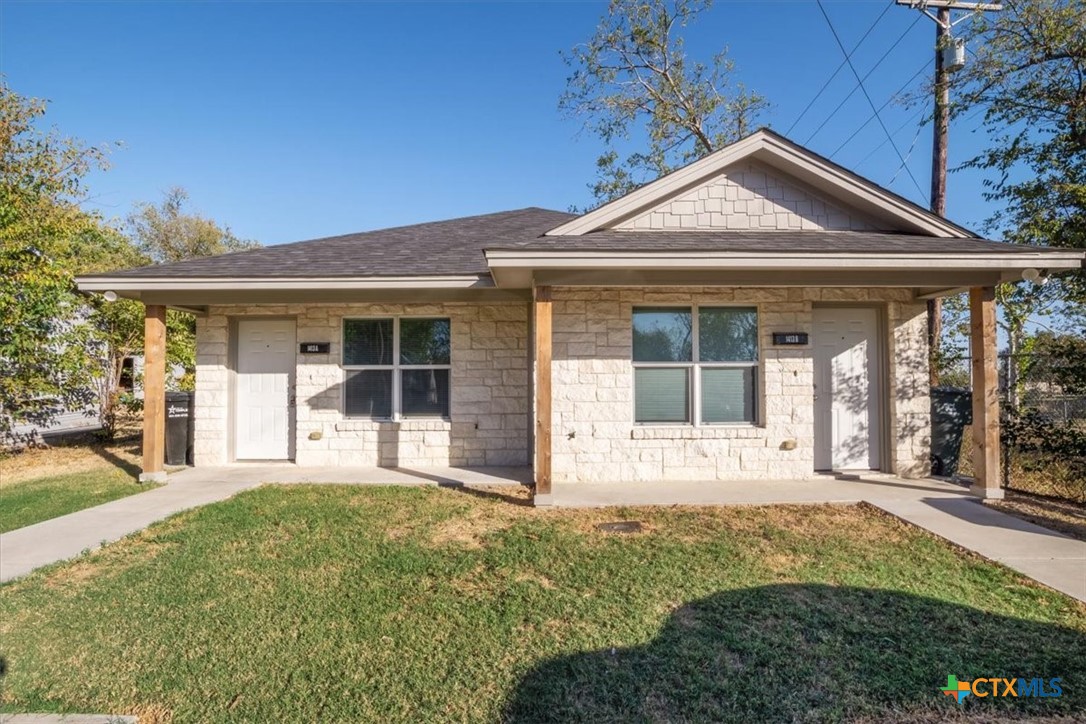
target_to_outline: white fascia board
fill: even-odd
[[[828,188],[822,192],[838,189],[920,231],[944,238],[975,238],[972,233],[882,189],[873,183],[824,161],[797,145],[764,131],[758,131],[752,135],[671,173],[599,208],[547,232],[546,236],[577,236],[608,227],[615,222],[646,208],[656,205],[705,179],[746,158],[758,159],[787,173],[789,166],[815,178],[805,181],[818,189],[824,182]]]
[[[288,278],[242,278],[194,277],[190,278],[152,277],[76,277],[76,284],[81,291],[193,291],[216,290],[244,291],[249,290],[359,290],[402,289],[460,289],[493,287],[494,283],[488,276],[472,275],[457,276],[377,277],[368,278],[316,277]]]
[[[945,238],[976,238],[974,234],[963,228],[886,191],[875,184],[854,173],[824,162],[820,159],[805,152],[799,147],[767,134],[763,148],[787,166],[793,166],[817,177],[819,182],[824,181],[905,222],[910,222],[934,236]]]
[[[1067,251],[1025,253],[909,254],[886,255],[846,253],[798,254],[780,252],[754,253],[719,252],[670,252],[666,254],[647,252],[580,252],[546,253],[496,250],[485,253],[491,268],[576,269],[619,269],[642,268],[653,269],[902,269],[1023,269],[1034,267],[1050,270],[1078,269],[1082,267],[1086,253]]]

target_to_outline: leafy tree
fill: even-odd
[[[1031,338],[1030,351],[1034,358],[1029,371],[1032,378],[1054,386],[1061,394],[1086,396],[1086,339],[1082,335],[1070,334],[1054,334],[1050,332],[1041,332]]]
[[[989,146],[964,166],[992,172],[986,180],[986,198],[999,208],[988,224],[1012,243],[1086,249],[1086,0],[1018,0],[1005,6],[1004,11],[976,19],[976,55],[956,81],[961,87],[955,113],[982,113],[982,124],[989,137]],[[1007,304],[1051,303],[1053,299],[1073,304],[1086,303],[1086,279],[1081,272],[1058,279],[1044,292],[1005,292]]]
[[[954,76],[958,98],[952,111],[963,125],[980,113],[988,147],[963,166],[987,171],[985,198],[999,209],[987,222],[988,231],[1013,243],[1086,249],[1086,2],[1082,0],[1019,0],[1005,5],[1002,12],[974,18],[974,54],[965,69]],[[1013,357],[1008,372],[1012,396],[1028,361],[1029,331],[1038,325],[1058,330],[1080,328],[1086,299],[1086,279],[1081,272],[1051,279],[1047,284],[1018,283],[1001,285],[996,292],[1002,314],[1000,324],[1008,339],[1008,351]],[[952,363],[969,329],[961,324],[967,306],[961,301],[948,300],[944,320],[949,350],[940,361],[945,365]]]
[[[182,187],[174,187],[166,192],[160,204],[141,203],[128,220],[131,235],[141,253],[152,263],[168,263],[256,248],[260,246],[259,242],[238,239],[229,228],[196,213],[184,213],[184,207],[189,198],[187,192]]]
[[[584,119],[585,126],[609,147],[597,160],[597,180],[590,186],[597,204],[602,204],[748,134],[767,104],[764,98],[733,81],[734,65],[723,49],[708,64],[687,59],[681,32],[711,6],[711,0],[611,0],[607,14],[602,18],[592,38],[562,56],[572,70],[558,107],[569,116]],[[632,129],[643,124],[648,137],[648,147],[621,159],[614,143],[629,137]]]
[[[135,248],[146,263],[168,263],[256,248],[260,246],[258,241],[238,239],[228,227],[197,213],[186,212],[185,205],[189,198],[188,193],[182,187],[174,187],[167,191],[159,205],[146,202],[137,205],[136,211],[128,217],[128,231]],[[175,310],[167,310],[167,360],[169,364],[183,368],[186,372],[178,384],[183,389],[193,389],[195,367],[195,320],[192,315]],[[142,316],[139,335],[142,341]]]
[[[106,150],[63,137],[55,129],[43,130],[38,125],[47,108],[44,101],[19,95],[0,78],[0,438],[11,438],[18,423],[46,426],[64,409],[82,409],[93,401],[93,370],[85,363],[89,328],[80,322],[81,301],[75,289],[71,274],[63,263],[67,253],[85,235],[95,233],[102,221],[78,206],[84,195],[84,178],[90,170],[106,166]]]

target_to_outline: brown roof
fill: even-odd
[[[946,238],[878,232],[828,231],[601,231],[579,236],[545,236],[546,232],[574,218],[573,214],[533,207],[510,211],[290,243],[212,257],[89,276],[116,278],[229,278],[356,277],[487,275],[489,271],[483,250],[566,251],[641,251],[648,252],[711,251],[804,253],[936,253],[1031,252],[1036,248],[970,238]]]
[[[547,231],[573,218],[573,214],[538,208],[516,210],[296,242],[210,257],[87,276],[116,278],[321,277],[442,276],[489,274],[483,250],[488,247],[506,247],[539,237]]]

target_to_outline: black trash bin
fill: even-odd
[[[166,464],[173,466],[192,464],[193,435],[194,419],[194,392],[166,392],[166,414],[165,459]]]
[[[964,430],[966,426],[972,424],[972,394],[970,389],[954,387],[932,387],[931,392],[931,421],[932,427],[931,450],[932,474],[951,478],[957,473]]]

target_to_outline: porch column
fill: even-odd
[[[552,305],[551,286],[542,286],[534,288],[533,317],[535,336],[534,344],[535,350],[535,465],[534,472],[535,488],[534,501],[536,505],[549,505],[551,500],[552,454]]]
[[[141,482],[148,481],[162,482],[167,478],[164,468],[165,416],[166,311],[166,307],[162,305],[145,305],[145,336],[143,394],[144,398],[143,413],[143,449],[142,472],[139,478]]]
[[[1000,463],[1000,432],[998,386],[995,287],[975,287],[970,289],[971,351],[972,378],[973,444],[974,493],[983,498],[995,499],[1002,498]]]

